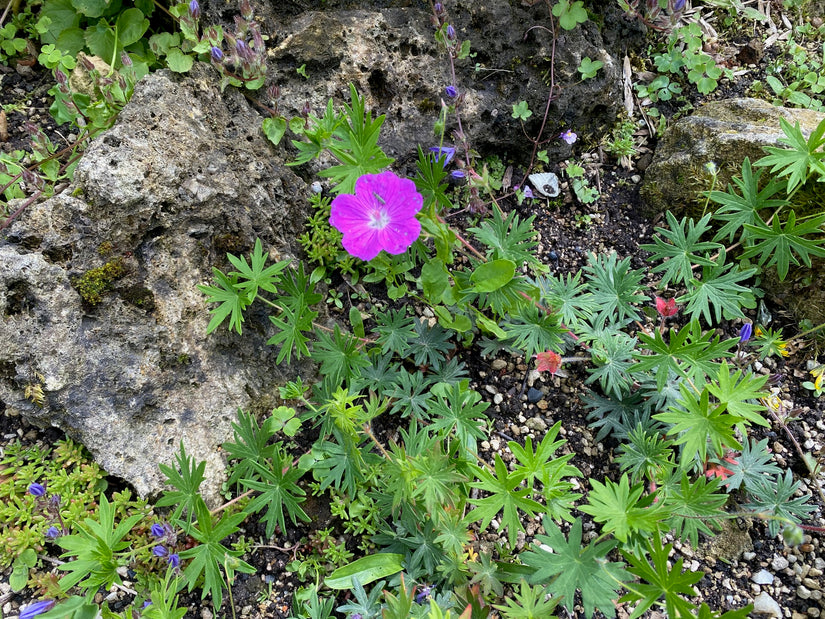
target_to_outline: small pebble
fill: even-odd
[[[797,587],[796,594],[800,599],[809,599],[811,596],[811,592],[806,586],[801,585]]]
[[[532,387],[528,390],[527,397],[529,402],[535,404],[543,398],[543,393],[538,389]]]
[[[780,555],[774,555],[771,565],[772,568],[777,571],[786,569],[789,565],[789,561],[784,557]]]
[[[775,577],[771,573],[764,569],[752,575],[751,580],[755,583],[761,585],[769,585],[773,583]]]
[[[782,617],[783,613],[779,604],[769,595],[765,592],[762,592],[753,599],[753,614],[764,615],[770,617]]]

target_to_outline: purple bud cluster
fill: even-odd
[[[176,553],[169,550],[170,547],[174,548],[177,543],[177,534],[170,524],[166,523],[154,523],[150,528],[150,532],[158,543],[152,549],[153,555],[159,558],[165,558],[168,564],[174,569],[179,568],[181,561],[180,556]]]
[[[668,0],[666,8],[662,9],[658,0],[629,0],[628,4],[630,8],[630,15],[639,19],[648,26],[659,31],[668,31],[677,26],[682,17],[686,4],[686,0]]]
[[[40,483],[34,482],[29,485],[27,489],[28,494],[32,495],[35,500],[35,506],[44,517],[46,522],[51,524],[45,533],[45,537],[50,540],[54,540],[64,534],[67,529],[60,512],[61,502],[61,498],[59,494],[54,494],[48,495],[46,487]]]

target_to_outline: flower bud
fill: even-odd
[[[198,20],[201,14],[201,10],[199,4],[197,0],[191,0],[189,4],[189,14],[193,19]]]
[[[121,61],[123,66],[126,67],[131,67],[133,66],[133,62],[130,56],[125,51],[121,53]]]
[[[448,85],[445,89],[446,95],[450,98],[454,98],[458,95],[456,88],[452,85]]]
[[[210,53],[211,54],[211,58],[213,62],[218,63],[222,62],[224,55],[222,51],[219,47],[213,46]]]
[[[168,550],[165,546],[161,545],[154,546],[152,551],[155,556],[160,557],[167,557],[169,554]]]
[[[740,343],[744,344],[751,338],[752,334],[752,327],[751,323],[746,323],[740,328],[739,335]]]
[[[240,9],[241,16],[247,21],[251,21],[253,17],[253,10],[249,0],[241,0]]]
[[[31,483],[28,488],[28,493],[36,497],[41,497],[45,495],[46,491],[45,487],[38,483]]]
[[[456,32],[453,26],[451,24],[447,26],[446,33],[447,38],[452,41],[456,39]]]

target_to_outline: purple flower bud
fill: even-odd
[[[52,525],[45,533],[46,538],[53,540],[59,537],[61,533],[60,529]]]
[[[178,554],[174,553],[169,555],[168,560],[169,565],[174,568],[178,568],[180,565],[180,558]]]
[[[124,51],[124,52],[121,53],[121,61],[124,67],[129,67],[133,66],[133,62],[129,54]],[[194,3],[195,0],[193,0]]]
[[[43,600],[26,606],[22,608],[19,615],[19,619],[30,619],[47,611],[54,607],[56,603],[54,600]]]
[[[152,535],[158,538],[163,536],[165,532],[163,525],[156,523],[151,526],[150,531]]]
[[[447,26],[446,33],[448,39],[452,41],[453,40],[455,40],[456,36],[456,32],[453,26],[451,24]]]
[[[152,604],[151,600],[145,600],[142,607],[144,609],[151,605]]]
[[[452,160],[455,154],[455,148],[451,147],[443,146],[436,146],[428,148],[431,152],[436,153],[436,160],[443,160],[443,167],[446,167]]]
[[[155,556],[160,557],[168,557],[169,553],[166,547],[162,545],[155,545],[152,551]]]
[[[56,68],[54,72],[55,77],[57,84],[63,86],[68,83],[68,76],[63,71],[58,68]]]
[[[453,170],[450,174],[452,178],[457,179],[461,179],[465,178],[465,173],[461,170]]]
[[[746,323],[740,328],[739,335],[740,343],[745,344],[751,337],[753,332],[751,323]]]
[[[523,197],[531,199],[535,197],[534,196],[532,190],[529,186],[525,186],[523,193]]]
[[[41,497],[45,495],[46,491],[45,487],[38,483],[31,483],[28,488],[28,493],[36,497]]]
[[[221,49],[216,46],[211,47],[211,58],[214,62],[219,63],[223,60],[224,55]]]
[[[251,60],[253,54],[247,43],[241,39],[236,40],[235,48],[238,56],[245,60]]]
[[[192,18],[198,20],[200,16],[201,12],[199,4],[197,0],[191,0],[189,4],[189,13]]]
[[[434,6],[434,9],[437,14],[439,14],[443,12],[443,6],[441,2],[436,2]]]
[[[240,12],[243,19],[247,21],[251,21],[253,17],[253,10],[249,0],[241,0],[240,7]]]
[[[673,3],[673,12],[680,12],[685,8],[686,0],[675,0]]]
[[[457,96],[457,92],[456,88],[452,85],[448,85],[445,89],[446,95],[450,98],[454,98]]]

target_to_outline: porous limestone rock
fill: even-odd
[[[142,79],[114,127],[92,143],[75,172],[75,189],[26,209],[0,245],[0,400],[9,412],[21,414],[37,425],[58,427],[85,445],[108,472],[128,480],[142,496],[159,491],[163,480],[157,463],[173,464],[181,441],[195,461],[207,461],[205,493],[214,503],[226,468],[218,446],[229,438],[238,407],[263,412],[272,407],[289,370],[275,365],[277,350],[265,344],[270,332],[266,315],[253,314],[244,325],[243,337],[222,328],[207,337],[208,309],[206,298],[195,286],[210,282],[212,266],[231,271],[225,252],[248,252],[259,237],[274,260],[297,255],[296,239],[304,222],[307,187],[284,163],[259,130],[261,120],[238,91],[219,92],[214,70],[199,64],[186,78],[162,71]],[[41,403],[30,395],[34,386],[43,391]]]
[[[798,122],[804,134],[809,135],[825,117],[825,114],[809,110],[778,107],[760,99],[739,98],[708,102],[689,116],[679,119],[667,131],[657,145],[652,163],[646,170],[641,192],[648,214],[653,216],[666,210],[677,212],[700,213],[705,200],[699,205],[700,192],[710,188],[711,177],[706,168],[707,163],[714,162],[718,171],[716,189],[724,190],[733,176],[741,173],[741,164],[747,156],[752,163],[766,155],[765,146],[788,147],[779,140],[785,136],[780,125],[780,119],[784,119],[793,125]]]

